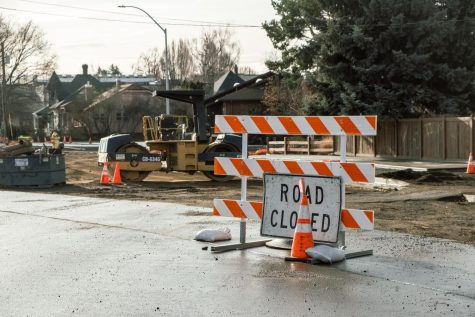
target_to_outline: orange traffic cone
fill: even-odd
[[[105,162],[103,167],[101,175],[100,184],[107,185],[109,184],[110,178],[108,168],[108,164],[109,163]]]
[[[474,165],[472,152],[470,152],[467,166],[467,170],[466,173],[469,174],[475,174],[475,169]]]
[[[73,143],[72,142],[72,138],[70,134],[69,139],[69,144]]]
[[[112,183],[113,184],[117,185],[121,185],[122,183],[120,172],[120,169],[119,162],[116,162]]]
[[[294,235],[293,240],[291,252],[291,257],[305,259],[310,257],[306,254],[306,250],[313,247],[314,243],[312,233],[310,216],[308,202],[308,198],[305,194],[305,189],[303,178],[299,182],[300,191],[302,196],[297,220],[297,224]]]

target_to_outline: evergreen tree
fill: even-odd
[[[103,69],[99,66],[96,72],[96,76],[106,76],[108,75],[108,71],[105,69]]]
[[[275,47],[283,53],[279,60],[267,62],[270,68],[287,74],[290,79],[303,75],[313,88],[313,100],[307,103],[307,114],[349,114],[374,113],[391,117],[413,116],[423,114],[465,114],[475,110],[475,0],[447,0],[443,1],[425,0],[274,0],[273,5],[281,19],[263,24]]]
[[[122,74],[118,66],[113,64],[111,64],[109,68],[108,73],[109,74],[116,76],[120,76]]]

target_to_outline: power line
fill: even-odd
[[[113,22],[123,22],[141,24],[151,24],[151,22],[135,21],[129,21],[112,19],[100,18],[87,17],[68,15],[63,15],[44,12],[42,12],[27,10],[11,8],[4,7],[0,6],[0,9],[4,9],[4,10],[21,12],[37,14],[43,15],[54,16],[55,16],[84,19],[91,20],[95,20]]]
[[[114,22],[138,24],[154,24],[151,22],[126,20],[107,18],[88,17],[73,15],[55,14],[53,13],[36,11],[20,9],[10,8],[0,6],[0,8],[5,10],[52,16],[64,17],[81,19],[102,21],[109,22]],[[228,24],[217,22],[210,22],[190,20],[183,19],[161,18],[162,19],[182,21],[196,22],[198,23],[176,23],[164,22],[163,25],[180,26],[205,27],[217,27],[240,28],[263,28],[259,25],[232,24]],[[396,26],[413,25],[428,22],[425,20],[421,21],[398,23],[372,23],[352,24],[348,26]],[[140,15],[114,12],[110,11],[90,9],[56,4],[47,4],[50,5],[59,6],[97,12],[143,17]],[[471,22],[475,22],[475,18],[471,19],[452,19],[437,21],[430,21],[434,23]],[[17,0],[20,1],[45,4],[41,2],[29,0]]]
[[[104,13],[111,14],[128,16],[143,17],[143,15],[137,14],[118,12],[105,10],[101,10],[81,7],[51,3],[29,0],[16,0],[19,1],[44,5],[60,7],[69,8],[86,11]],[[234,24],[222,22],[205,21],[197,20],[181,19],[173,18],[157,17],[161,20],[167,20],[187,22],[198,23],[213,24],[226,26],[228,25],[233,26],[237,26],[242,24]]]
[[[45,2],[29,0],[16,0],[18,1],[37,4],[48,6],[60,7],[91,12],[95,12],[102,13],[118,15],[138,17],[143,17],[143,15],[105,10],[94,9],[82,7],[66,5],[54,3]],[[157,17],[157,19],[164,20],[177,21],[194,23],[207,24],[211,24],[212,26],[247,27],[261,27],[256,25],[249,25],[220,22],[208,21],[196,20],[184,19],[161,17]]]
[[[152,22],[138,21],[126,20],[106,18],[102,18],[79,16],[73,15],[55,14],[53,13],[36,11],[20,9],[11,8],[0,6],[0,9],[5,9],[3,10],[22,12],[36,14],[62,17],[82,19],[91,20],[103,21],[108,22],[116,22],[138,24],[153,24]],[[236,25],[231,24],[229,25],[225,24],[221,25],[213,24],[181,23],[174,23],[166,22],[162,25],[179,26],[207,27],[218,27],[241,28],[262,28],[261,26],[255,25]]]

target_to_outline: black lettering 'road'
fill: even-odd
[[[324,196],[322,187],[318,186],[316,186],[315,193],[315,204],[321,204],[323,202]]]
[[[293,188],[293,200],[296,204],[297,203],[300,201],[300,189],[298,185],[295,185]]]
[[[280,201],[283,202],[285,197],[285,202],[287,202],[288,201],[287,196],[288,190],[288,186],[285,184],[281,184],[281,196]]]

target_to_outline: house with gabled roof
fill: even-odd
[[[92,86],[95,90],[100,91],[104,90],[111,85],[102,83],[95,77],[88,73],[88,65],[84,64],[82,67],[82,74],[78,74],[73,77],[72,76],[66,77],[61,77],[54,71],[49,79],[45,88],[45,96],[47,100],[47,105],[53,105],[58,103],[69,97],[72,94],[76,93],[82,87],[87,84]]]
[[[33,113],[36,130],[42,130],[40,134],[47,135],[52,131],[58,131],[65,135],[70,135],[74,132],[71,130],[73,121],[76,113],[78,113],[88,105],[100,92],[97,88],[86,82],[86,83],[64,97],[62,94],[58,94],[61,90],[56,87],[54,91],[54,98],[61,99],[34,112]]]
[[[216,81],[214,93],[205,100],[205,102],[209,116],[213,118],[216,115],[239,115],[264,114],[265,109],[262,101],[266,84],[271,77],[276,75],[272,72],[268,72],[260,75],[239,75],[229,71]]]
[[[141,133],[142,116],[147,115],[156,116],[165,112],[163,99],[152,97],[147,85],[142,85],[143,78],[125,77],[117,78],[113,87],[109,77],[103,78],[97,78],[87,73],[87,65],[83,65],[83,73],[74,77],[70,76],[66,78],[53,73],[46,86],[49,98],[49,104],[33,114],[37,120],[37,126],[47,133],[53,130],[59,131],[62,135],[72,135],[74,139],[102,136],[112,133]],[[219,78],[213,85],[213,93],[205,100],[210,125],[214,125],[214,114],[264,114],[264,107],[262,101],[267,80],[275,74],[270,72],[259,75],[241,75],[229,70]],[[172,114],[190,114],[191,109],[185,105],[172,102]],[[127,83],[127,79],[135,81],[131,84],[122,82],[122,78]]]
[[[80,124],[76,119],[79,113],[92,103],[94,98],[115,87],[116,82],[127,83],[148,87],[149,86],[155,88],[160,82],[153,77],[149,76],[108,76],[96,77],[88,73],[88,65],[84,64],[82,67],[82,73],[74,76],[68,75],[59,75],[54,71],[47,81],[37,81],[45,86],[43,91],[45,106],[33,113],[35,129],[40,136],[48,135],[54,130],[66,134],[75,134],[84,135],[89,134],[85,126]]]
[[[236,85],[244,82],[245,80],[242,78],[237,74],[232,71],[228,71],[215,81],[214,85],[213,86],[213,94],[216,94],[224,91],[229,89]]]
[[[88,106],[81,110],[81,112],[77,117],[76,123],[80,122],[86,126],[90,136],[97,137],[108,135],[112,133],[142,134],[142,117],[148,115],[152,116],[161,114],[165,112],[165,106],[164,101],[152,96],[152,91],[147,87],[136,84],[122,84],[118,80],[116,86],[95,97],[93,101]]]

